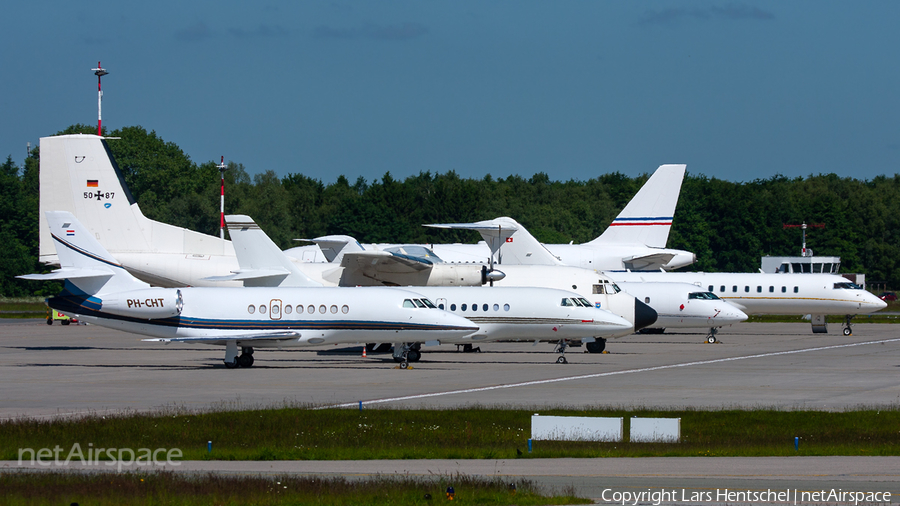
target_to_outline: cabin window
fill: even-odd
[[[471,305],[471,309],[472,311],[476,311],[478,310],[478,306],[477,303]]]
[[[726,288],[724,285],[721,285],[720,288],[720,292],[725,292]]]
[[[510,310],[510,306],[507,302],[507,304],[504,304],[504,311],[508,311]]]
[[[487,310],[488,312],[488,306],[489,308],[488,304],[483,304],[482,306],[482,310],[486,312]]]
[[[267,307],[264,305],[259,305],[259,310],[260,314],[265,314],[266,312]]]
[[[738,290],[738,289],[737,285],[733,285],[733,287],[732,291],[736,293]]]
[[[273,316],[276,316],[280,314],[280,306],[276,305],[272,305],[272,307],[271,312]]]
[[[321,314],[325,314],[327,310],[327,309],[325,305],[320,305],[319,308],[319,313]]]
[[[714,285],[709,285],[708,287],[708,291],[711,292],[715,291],[714,290]]]
[[[403,306],[401,307],[408,308],[414,308],[416,307],[414,303],[413,303],[411,299],[405,299],[403,302]]]
[[[762,286],[757,286],[757,293],[761,293],[762,291]]]
[[[290,305],[286,305],[284,308],[284,313],[287,314],[291,314],[292,312],[292,306]]]
[[[493,304],[493,310],[496,311],[494,312],[499,311],[499,304],[495,304],[497,303]]]
[[[650,297],[645,297],[644,303],[647,304],[649,304],[651,299]]]
[[[771,286],[770,284],[769,289],[769,293],[773,293],[774,291],[774,286]]]
[[[253,305],[249,305],[248,308],[248,313],[250,314],[254,314],[255,312],[255,306]]]
[[[467,309],[467,304],[462,304],[461,307],[461,311],[466,311]]]
[[[343,305],[341,309],[342,313],[344,314],[348,314],[349,310],[349,308],[347,305]]]
[[[750,288],[749,286],[745,286],[744,289],[745,293],[749,293],[750,292]]]
[[[452,311],[456,311],[456,304],[451,304],[450,306],[450,310]]]
[[[798,293],[798,288],[796,285],[793,289],[794,294],[795,293]]]
[[[337,305],[332,305],[330,308],[330,312],[333,314],[335,314],[338,312],[338,308]]]
[[[786,293],[786,287],[784,286],[781,287],[781,292],[784,293]]]
[[[302,305],[298,305],[297,304],[296,309],[297,314],[301,314],[304,312],[304,308]]]

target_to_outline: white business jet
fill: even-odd
[[[431,300],[440,308],[464,316],[479,327],[478,331],[466,336],[450,336],[425,342],[426,345],[459,344],[470,350],[476,343],[505,340],[550,341],[556,343],[556,351],[560,353],[557,363],[567,363],[564,353],[569,343],[587,344],[613,337],[619,337],[633,333],[632,323],[604,309],[600,309],[580,295],[567,290],[527,287],[515,288],[495,286],[491,288],[450,286],[419,286],[411,289],[425,297],[407,302],[423,308],[431,306]],[[226,221],[240,267],[237,272],[215,278],[221,280],[239,279],[246,271],[268,272],[281,279],[282,286],[309,285],[314,282],[303,274],[248,215],[228,215]],[[418,361],[421,356],[421,342],[394,342],[394,360],[401,363]],[[344,263],[359,252],[346,252]]]
[[[635,281],[690,283],[703,290],[713,293],[751,315],[811,315],[813,332],[818,333],[828,332],[824,315],[833,314],[846,315],[842,334],[852,336],[851,320],[856,315],[873,313],[886,307],[886,302],[837,274],[775,273],[631,272],[606,272],[618,281],[628,282]]]
[[[480,328],[463,317],[441,310],[418,294],[403,289],[374,287],[356,288],[155,288],[133,277],[96,240],[70,212],[46,212],[46,218],[57,252],[61,268],[51,273],[19,276],[24,279],[38,280],[65,279],[64,291],[46,302],[52,309],[86,322],[112,328],[156,337],[155,341],[200,343],[226,346],[225,364],[228,368],[253,366],[253,348],[315,345],[337,343],[417,341],[427,341],[470,335]]]
[[[707,342],[715,343],[718,329],[746,320],[747,316],[742,310],[712,294],[704,291],[690,283],[645,283],[636,278],[625,284],[621,283],[615,277],[617,286],[652,308],[658,315],[656,321],[643,329],[688,328],[708,328]],[[539,271],[541,267],[559,269],[564,264],[522,226],[511,218],[504,217],[475,223],[439,225],[444,228],[475,230],[480,233],[495,255],[504,258],[503,272],[511,273],[527,266]],[[509,286],[505,279],[504,286]]]

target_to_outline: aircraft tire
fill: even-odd
[[[52,325],[53,321],[52,318],[48,318],[47,320],[47,324],[50,325]]]
[[[567,358],[566,360],[565,356],[561,356],[557,359],[556,363],[561,364],[567,364]]]
[[[226,361],[223,361],[226,368],[230,369],[234,369],[238,367],[238,361],[237,356],[234,361],[230,362]]]
[[[601,353],[605,350],[606,344],[606,339],[598,338],[593,342],[586,343],[586,350],[590,353]]]
[[[849,327],[844,327],[843,330],[843,335],[846,336],[851,336],[852,334],[852,329]]]
[[[404,361],[401,361],[399,367],[402,369],[407,369],[409,366],[408,362]]]
[[[416,350],[410,350],[408,353],[407,358],[409,362],[417,362],[420,360],[421,356],[421,352]]]
[[[248,368],[253,366],[254,360],[252,354],[245,354],[247,353],[241,355],[237,358],[237,362],[240,367],[244,368]]]
[[[707,341],[709,344],[713,344],[717,342],[717,338],[716,337],[711,335],[707,337]]]
[[[63,325],[69,325],[70,323],[70,321],[68,320],[62,320],[61,323]]]

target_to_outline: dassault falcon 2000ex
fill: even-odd
[[[36,280],[59,279],[66,280],[63,292],[47,301],[52,309],[93,324],[156,337],[158,341],[225,345],[225,365],[230,368],[252,366],[254,347],[276,347],[365,342],[415,342],[468,335],[479,330],[478,326],[463,317],[439,309],[432,303],[425,304],[421,295],[403,289],[375,287],[353,288],[154,288],[130,275],[69,212],[46,212],[47,221],[59,258],[61,268],[48,274],[23,275],[19,278]]]
[[[445,309],[465,317],[480,327],[470,335],[437,340],[426,344],[461,344],[470,346],[474,343],[502,340],[552,341],[560,353],[557,363],[567,363],[564,353],[570,342],[589,344],[610,337],[619,337],[633,333],[632,324],[627,320],[595,305],[576,293],[566,290],[535,287],[499,287],[420,286],[409,289],[428,297],[414,303],[425,307],[432,299],[440,309]],[[267,272],[280,279],[281,286],[294,285],[309,285],[314,282],[303,274],[248,215],[228,215],[226,221],[240,267],[238,272],[219,279],[233,279],[248,271]],[[420,343],[397,342],[392,345],[397,362],[416,361],[420,358]]]

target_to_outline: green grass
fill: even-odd
[[[0,297],[0,318],[47,318],[48,310],[43,297],[30,297],[14,298]]]
[[[380,477],[359,480],[298,476],[263,477],[210,474],[188,476],[171,472],[141,473],[118,473],[34,472],[14,473],[0,472],[0,488],[3,492],[3,505],[52,505],[77,503],[103,506],[134,505],[278,505],[287,504],[380,506],[448,503],[445,494],[447,486],[452,485],[456,493],[452,504],[513,505],[589,504],[589,500],[575,497],[571,489],[559,495],[544,493],[528,480],[515,481],[515,493],[510,492],[510,484],[496,479],[479,478],[460,475],[423,478],[411,477]]]
[[[839,412],[762,410],[700,410],[608,409],[586,410],[540,409],[542,415],[598,416],[621,417],[632,417],[681,417],[682,443],[675,444],[568,442],[536,441],[533,453],[526,452],[533,410],[516,410],[465,408],[445,410],[343,409],[310,409],[290,407],[281,409],[194,413],[166,412],[153,415],[95,416],[75,419],[41,420],[12,420],[0,422],[0,459],[17,460],[19,448],[63,448],[66,453],[76,442],[83,448],[151,448],[181,449],[184,460],[335,460],[358,459],[476,459],[574,457],[710,456],[857,455],[900,455],[900,410],[896,407]],[[794,436],[801,436],[800,451],[794,451]],[[207,453],[207,441],[213,441],[213,452]]]

